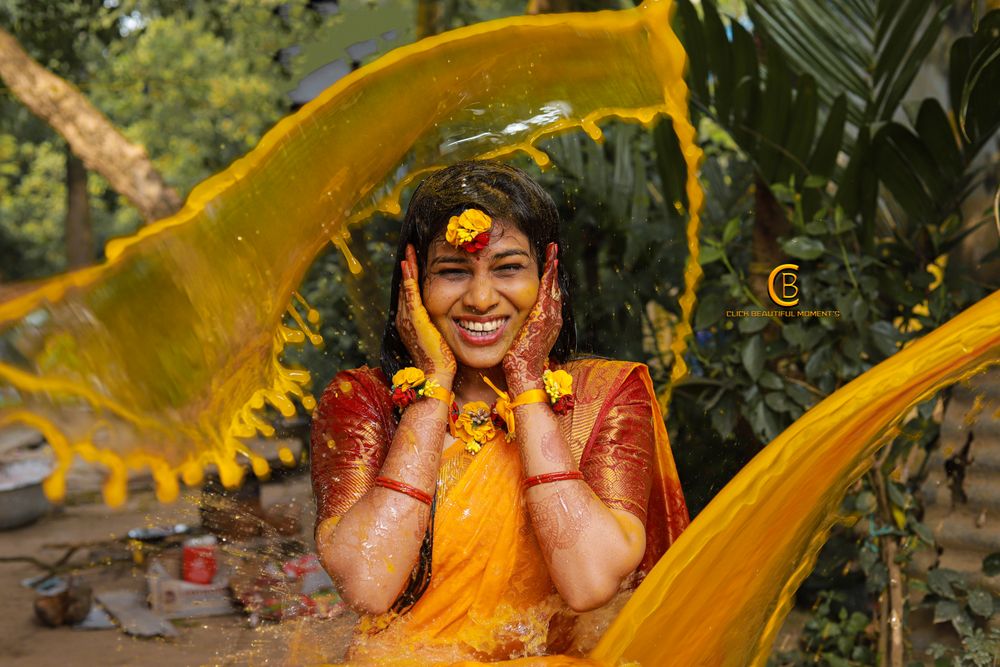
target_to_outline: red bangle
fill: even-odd
[[[522,489],[526,489],[541,484],[552,482],[567,480],[583,480],[584,477],[581,471],[562,471],[542,474],[527,478],[522,483]]]
[[[375,479],[375,485],[402,493],[428,505],[432,505],[432,497],[427,493],[413,486],[381,476]]]

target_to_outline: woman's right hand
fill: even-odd
[[[396,318],[396,327],[415,365],[428,376],[434,376],[440,381],[442,377],[453,378],[458,367],[451,350],[440,333],[434,325],[422,303],[419,286],[417,261],[414,248],[411,243],[406,249],[406,259],[401,262],[403,280],[399,292],[399,299]]]

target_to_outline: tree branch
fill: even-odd
[[[148,157],[143,147],[127,140],[116,127],[71,84],[47,70],[29,56],[12,35],[0,28],[0,77],[10,90],[29,110],[48,124],[66,140],[72,150],[88,168],[104,176],[114,190],[131,201],[147,221],[169,216],[179,210],[182,203],[177,193],[167,185]]]

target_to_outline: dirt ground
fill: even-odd
[[[35,593],[20,582],[43,571],[29,562],[0,562],[0,663],[6,666],[129,665],[302,664],[319,661],[335,661],[342,656],[355,619],[349,612],[333,620],[302,619],[251,627],[245,614],[173,621],[179,636],[171,639],[141,639],[128,636],[118,629],[84,630],[45,627],[35,619],[33,608]],[[52,544],[87,542],[116,538],[135,528],[178,524],[199,525],[198,493],[191,491],[169,506],[158,505],[149,486],[144,490],[134,491],[122,509],[107,509],[93,490],[71,493],[66,504],[29,526],[0,532],[0,558],[31,556],[50,563],[58,559],[65,550],[45,547]],[[295,501],[299,506],[300,536],[312,549],[312,496],[307,474],[302,474],[261,486],[263,507]],[[108,590],[144,588],[143,570],[126,561],[79,572],[96,593]]]
[[[86,630],[44,627],[35,617],[33,604],[36,594],[21,582],[44,573],[35,563],[7,560],[27,556],[52,564],[66,551],[50,545],[100,542],[124,536],[130,529],[179,524],[200,526],[200,490],[187,490],[177,502],[166,506],[157,502],[148,479],[132,480],[129,498],[123,507],[112,510],[100,502],[100,472],[95,469],[73,469],[67,502],[33,524],[0,533],[0,663],[6,667],[88,665],[304,665],[337,662],[343,658],[356,618],[350,611],[332,619],[296,619],[279,623],[265,622],[253,628],[246,614],[172,621],[179,634],[173,638],[141,639],[127,635],[119,629]],[[313,551],[314,504],[307,471],[303,469],[261,485],[261,503],[265,508],[292,507],[300,528],[294,536]],[[125,589],[145,591],[144,569],[127,559],[75,572],[96,593]],[[776,654],[794,648],[806,619],[805,613],[797,609],[791,613],[774,644]],[[931,631],[942,629],[925,618],[912,658],[920,660],[929,641],[947,641]],[[83,549],[72,557],[77,563],[95,554]]]

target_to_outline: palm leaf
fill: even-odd
[[[701,2],[704,18],[700,19],[690,0],[678,0],[676,17],[677,31],[690,56],[688,75],[694,110],[707,115],[727,131],[740,148],[753,161],[763,183],[786,182],[793,178],[800,189],[816,167],[822,168],[820,175],[830,176],[832,163],[843,144],[845,103],[840,101],[837,114],[821,113],[820,88],[813,76],[796,76],[784,54],[775,50],[766,52],[767,67],[759,60],[754,38],[738,21],[721,15],[710,0]],[[668,175],[684,172],[673,142],[662,136],[657,139],[659,170],[668,189],[677,184],[677,178]],[[823,129],[817,138],[817,130],[824,115],[828,117]]]
[[[995,101],[1000,85],[1000,11],[993,11],[983,18],[975,34],[957,39],[951,50],[949,85],[951,100],[961,133],[957,133],[940,103],[931,97],[922,103],[912,129],[898,122],[889,122],[880,127],[873,140],[874,162],[881,181],[910,220],[933,224],[959,211],[961,204],[973,189],[975,170],[972,166],[978,152],[994,138],[1000,128],[1000,106]]]
[[[785,53],[795,71],[810,74],[817,82],[821,99],[829,106],[840,93],[845,93],[849,102],[848,119],[854,126],[891,119],[939,35],[952,3],[948,0],[751,0],[750,13],[755,25],[762,29],[768,40]]]
[[[952,104],[957,113],[963,138],[974,153],[997,132],[1000,122],[1000,106],[997,102],[997,92],[1000,88],[1000,10],[994,10],[983,17],[974,35],[957,39],[951,50],[949,85]]]

